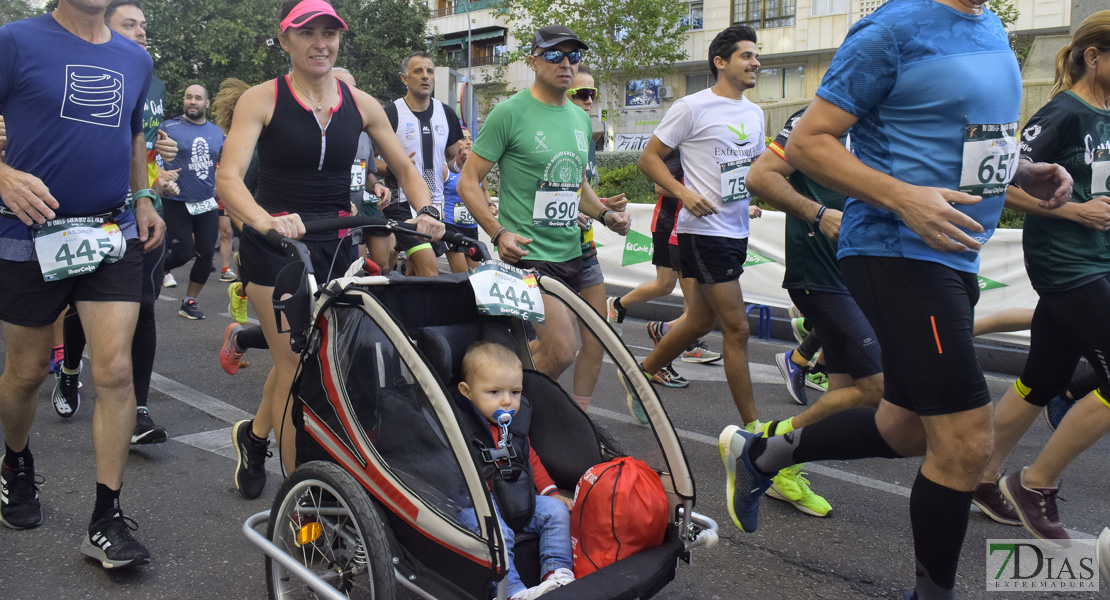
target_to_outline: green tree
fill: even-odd
[[[688,59],[684,47],[688,5],[674,0],[500,0],[497,13],[509,19],[513,35],[521,47],[509,55],[509,61],[521,60],[531,47],[532,33],[538,28],[553,24],[561,24],[571,29],[589,46],[584,61],[590,67],[597,85],[602,92],[600,100],[610,115],[614,114],[620,97],[619,79],[655,76],[671,72],[674,63]]]
[[[42,13],[42,10],[33,6],[26,0],[4,0],[0,5],[0,25],[30,17]]]
[[[143,8],[148,21],[148,45],[155,62],[155,71],[167,86],[166,116],[181,115],[183,90],[195,82],[204,85],[212,92],[228,77],[236,77],[254,85],[289,71],[289,59],[277,41],[280,3],[273,0],[143,0]],[[428,49],[424,31],[428,12],[425,6],[411,4],[406,0],[332,0],[337,12],[350,27],[341,41],[337,64],[351,70],[360,88],[385,101],[404,94],[397,74],[401,59],[414,49]]]

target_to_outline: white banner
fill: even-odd
[[[981,251],[980,286],[982,292],[976,311],[977,316],[986,316],[1008,308],[1035,308],[1038,297],[1029,282],[1024,268],[1021,241],[1021,230],[999,229]],[[747,262],[740,281],[746,302],[787,308],[791,303],[786,291],[781,286],[784,273],[784,237],[785,213],[765,211],[762,218],[751,220]],[[606,283],[632,288],[655,277],[655,267],[650,263],[652,246],[650,227],[654,206],[642,204],[630,204],[627,209],[632,217],[632,230],[625,239],[600,226],[594,227],[599,259],[603,268]],[[1010,333],[992,334],[989,338],[1012,343],[1029,344],[1028,330]],[[677,285],[672,296],[682,297]]]

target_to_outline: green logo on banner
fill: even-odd
[[[744,268],[766,263],[771,263],[775,261],[748,249],[746,259],[743,265]]]
[[[630,230],[626,238],[622,260],[622,266],[627,266],[640,263],[647,262],[651,260],[653,245],[651,238],[635,231]]]
[[[981,291],[984,291],[1003,287],[1007,287],[1007,284],[988,279],[980,275],[981,276],[977,276],[978,280],[978,284]]]

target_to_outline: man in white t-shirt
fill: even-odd
[[[677,227],[682,277],[695,278],[694,293],[686,296],[687,317],[663,335],[653,352],[641,364],[647,374],[667,366],[696,340],[711,331],[717,321],[723,333],[723,363],[732,398],[745,424],[757,420],[746,351],[749,328],[739,281],[747,251],[750,197],[744,180],[752,162],[765,150],[763,110],[742,95],[755,85],[760,64],[755,32],[749,27],[737,24],[717,34],[709,48],[709,66],[717,81],[713,87],[680,99],[671,107],[649,141],[638,163],[646,176],[683,203]],[[686,185],[671,176],[663,160],[675,149],[680,149]]]

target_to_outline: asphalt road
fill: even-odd
[[[234,491],[230,424],[255,412],[270,361],[266,352],[248,352],[252,365],[233,377],[222,373],[216,357],[228,322],[225,288],[214,276],[199,298],[208,319],[192,322],[176,315],[183,288],[165,289],[157,307],[159,342],[150,404],[152,417],[170,431],[169,443],[132,448],[122,500],[125,512],[141,525],[137,535],[154,554],[150,565],[127,571],[106,572],[78,551],[93,501],[93,461],[89,434],[96,391],[86,373],[81,412],[68,421],[57,418],[49,402],[52,379],[43,385],[31,443],[39,473],[45,478],[41,493],[45,514],[44,525],[28,532],[0,528],[0,599],[72,598],[264,598],[266,594],[262,555],[239,531],[247,516],[270,508],[280,477],[272,475],[262,499],[247,502]],[[739,419],[728,395],[721,366],[674,363],[691,382],[689,389],[660,389],[661,398],[681,438],[697,484],[697,510],[721,524],[719,546],[694,553],[692,565],[680,565],[676,579],[657,597],[670,599],[781,598],[894,598],[913,583],[913,559],[908,518],[908,494],[919,463],[913,459],[823,463],[807,468],[813,488],[828,499],[834,510],[824,519],[804,515],[788,504],[765,498],[758,532],[746,535],[733,528],[724,508],[724,473],[715,445],[721,428]],[[1095,536],[1110,520],[1104,504],[1110,445],[1103,439],[1065,472],[1061,512],[1064,524],[1078,535]],[[1028,537],[1024,530],[996,523],[973,513],[963,551],[957,590],[961,598],[986,598],[986,539]],[[783,341],[751,339],[751,370],[761,419],[784,418],[797,413],[772,359],[791,345]],[[593,414],[622,435],[649,441],[647,430],[633,425],[618,381],[604,372],[595,393]],[[1011,469],[1031,462],[1050,434],[1039,419],[1010,457]],[[645,355],[650,344],[641,321],[625,325],[625,341],[636,354]],[[1011,378],[987,376],[993,397],[1000,398]],[[720,349],[720,336],[706,338],[711,348]],[[1096,598],[1090,593],[1058,597]],[[1047,595],[1034,593],[1017,597],[1041,598]],[[179,282],[188,276],[180,268]]]

